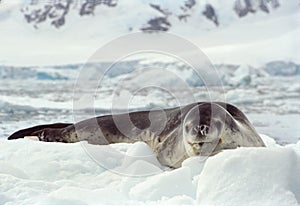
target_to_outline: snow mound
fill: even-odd
[[[126,175],[127,174],[138,176],[141,176],[147,174],[151,175],[154,174],[161,173],[162,170],[160,168],[161,166],[156,157],[156,156],[151,149],[146,143],[142,142],[135,142],[127,151],[124,160],[121,167],[120,168],[121,172],[123,169]]]
[[[70,144],[39,142],[23,139],[11,141],[0,139],[0,204],[144,204],[171,204],[231,205],[298,205],[300,201],[300,143],[283,146],[278,146],[272,138],[262,135],[267,148],[242,148],[225,151],[206,160],[200,157],[193,157],[184,161],[182,167],[174,170],[160,166],[148,146],[140,142],[133,144],[124,143],[109,145],[90,145],[85,142]],[[119,168],[127,169],[135,175],[152,169],[160,173],[149,176],[129,176],[114,172]],[[100,158],[108,162],[109,168],[102,167],[95,159]],[[128,158],[134,156],[138,158]]]
[[[198,189],[197,194],[198,203],[205,205],[213,203],[217,205],[279,205],[297,205],[297,200],[300,201],[300,180],[299,176],[300,166],[300,159],[293,149],[289,148],[238,148],[240,149],[229,151],[225,151],[218,155],[209,159],[199,177]]]
[[[194,197],[195,189],[191,181],[191,176],[189,168],[184,167],[171,171],[166,171],[165,173],[151,177],[132,188],[129,193],[132,198],[145,201],[146,200],[160,200],[162,197],[167,198],[171,198],[171,197],[184,195]]]

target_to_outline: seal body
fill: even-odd
[[[156,154],[161,164],[171,167],[176,168],[181,166],[182,161],[191,156],[210,156],[218,153],[225,149],[233,149],[239,147],[261,147],[265,145],[245,115],[236,106],[221,102],[199,102],[184,106],[161,110],[131,112],[131,113],[101,116],[89,119],[70,125],[65,125],[60,128],[43,128],[26,135],[38,136],[41,141],[71,143],[81,141],[87,141],[92,144],[98,144],[102,145],[125,142],[126,143],[132,143],[138,141],[142,141],[148,144]]]

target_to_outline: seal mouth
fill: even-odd
[[[222,151],[218,149],[215,149],[219,147],[217,146],[222,143],[222,140],[220,139],[216,140],[208,141],[199,141],[193,142],[187,141],[188,144],[192,149],[195,155],[206,156],[213,156],[218,153]]]
[[[197,146],[198,148],[198,146],[202,147],[205,143],[213,143],[213,141],[206,141],[192,142],[194,143],[187,141],[188,144],[192,146]]]
[[[223,141],[220,139],[216,140],[208,141],[196,141],[192,142],[188,141],[187,142],[190,146],[198,148],[199,147],[203,147],[205,143],[206,144],[215,144],[217,145],[221,143]]]

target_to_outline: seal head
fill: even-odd
[[[186,151],[189,156],[195,156],[199,155],[204,156],[208,156],[215,152],[213,151],[221,141],[221,139],[226,120],[226,110],[218,105],[216,104],[204,103],[197,105],[191,109],[184,119],[183,130],[183,140]]]

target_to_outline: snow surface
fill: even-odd
[[[184,161],[181,168],[173,170],[164,167],[159,164],[146,144],[142,143],[127,144],[123,143],[104,146],[96,145],[89,145],[85,142],[69,144],[40,142],[24,139],[10,141],[2,139],[0,141],[0,204],[145,204],[162,204],[227,205],[298,205],[300,201],[300,142],[283,146],[277,145],[273,139],[265,135],[261,135],[268,148],[242,148],[224,151],[206,160],[200,157],[193,157]],[[100,155],[102,160],[107,162],[108,169],[101,166],[96,160],[90,157]],[[120,170],[123,174],[114,172],[126,165],[127,170]],[[152,175],[144,176],[145,174],[154,169],[156,173]],[[87,144],[91,149],[92,153],[86,153]],[[119,155],[113,155],[112,151],[119,151]],[[125,159],[134,154],[135,159]]]

